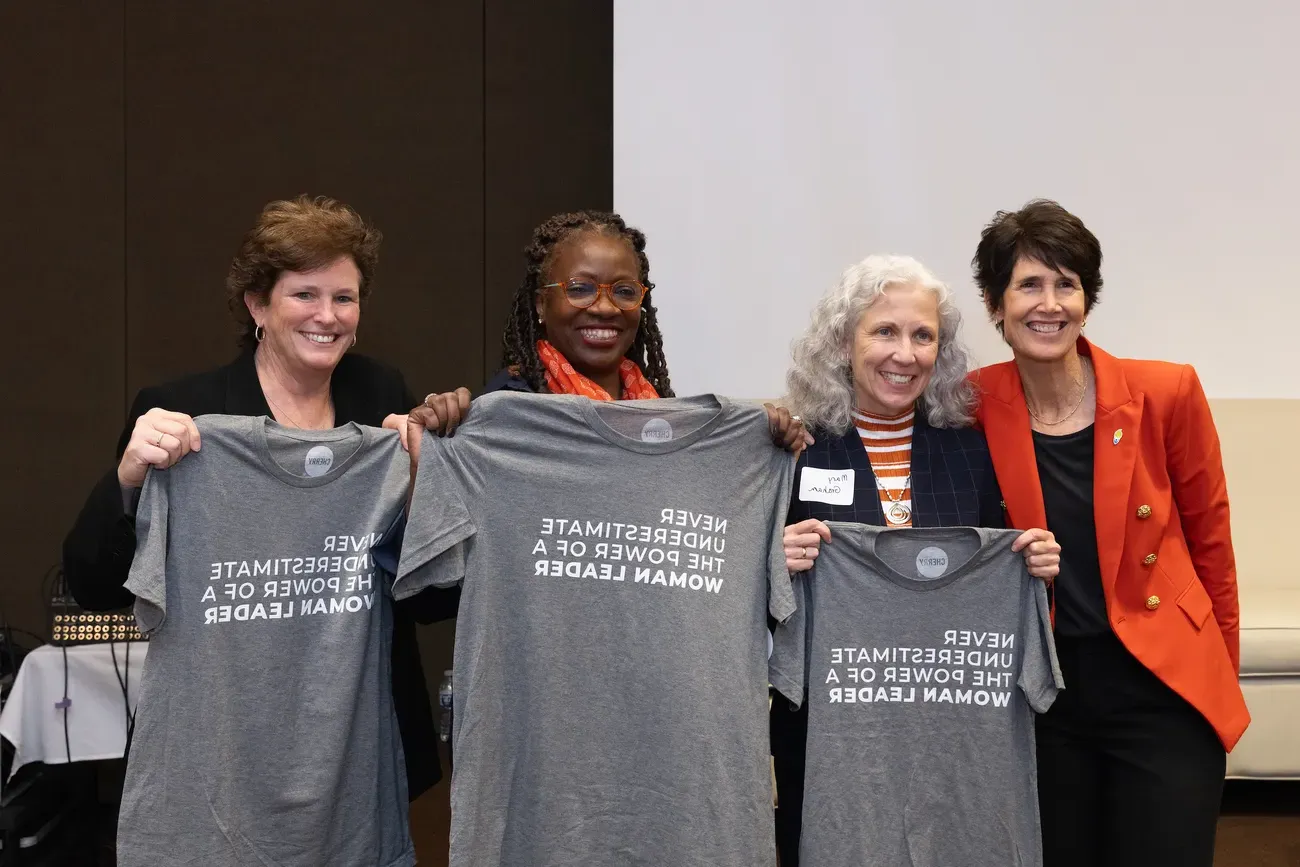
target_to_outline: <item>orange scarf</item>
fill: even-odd
[[[561,353],[545,340],[539,340],[537,344],[538,354],[545,368],[545,380],[547,388],[553,394],[581,395],[595,400],[608,401],[614,400],[606,390],[587,377],[577,372]],[[629,359],[623,358],[619,370],[623,388],[623,400],[659,398],[658,393],[637,364]]]

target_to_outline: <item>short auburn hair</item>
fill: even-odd
[[[1099,241],[1080,219],[1054,201],[1036,198],[1016,212],[999,211],[983,230],[972,264],[975,280],[990,316],[999,310],[1017,262],[1023,258],[1036,260],[1056,270],[1067,269],[1078,275],[1085,298],[1085,312],[1091,311],[1099,296],[1103,283],[1101,273],[1102,253]]]
[[[342,257],[350,257],[360,273],[359,301],[364,301],[372,291],[382,235],[349,206],[331,198],[301,195],[291,200],[272,201],[263,208],[255,225],[249,230],[231,264],[226,280],[229,307],[240,327],[240,346],[255,344],[254,322],[245,302],[246,293],[252,293],[263,304],[268,302],[271,291],[284,271],[309,272],[326,267]]]

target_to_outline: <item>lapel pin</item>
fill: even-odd
[[[1118,445],[1123,437],[1123,432],[1122,428],[1120,429],[1116,429],[1113,436],[1112,445]]]

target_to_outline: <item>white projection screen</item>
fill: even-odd
[[[1300,287],[1296,251],[1300,243],[1300,4],[1290,0],[1169,0],[822,2],[687,0],[615,0],[615,203],[628,220],[645,230],[672,377],[679,395],[712,390],[744,399],[781,395],[791,339],[804,327],[812,304],[847,265],[872,252],[913,254],[954,288],[965,316],[964,338],[980,365],[1010,357],[980,307],[969,267],[980,229],[998,209],[1015,209],[1032,197],[1052,197],[1082,217],[1103,242],[1105,288],[1086,332],[1112,354],[1195,363],[1211,398],[1300,398]]]

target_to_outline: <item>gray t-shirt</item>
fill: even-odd
[[[149,472],[136,517],[137,551],[126,587],[137,596],[136,617],[151,637],[119,818],[117,864],[126,867],[184,864],[193,867],[370,867],[412,864],[404,760],[390,691],[391,577],[376,568],[370,553],[402,513],[409,481],[409,461],[395,432],[351,424],[327,431],[292,430],[263,417],[206,416],[196,419],[203,447],[166,471]]]
[[[425,438],[399,573],[432,573],[440,586],[463,581],[454,657],[455,715],[450,864],[454,867],[600,867],[671,864],[677,867],[759,867],[775,863],[767,717],[767,615],[785,621],[794,609],[781,540],[793,471],[793,458],[772,444],[764,411],[712,396],[612,403],[576,397],[501,392],[478,398],[466,423],[450,439]]]
[[[1045,586],[1027,574],[1022,555],[1009,550],[1019,531],[965,528],[895,529],[829,521],[832,534],[807,579],[795,581],[801,607],[786,629],[778,630],[772,662],[774,683],[787,694],[801,695],[806,676],[809,707],[800,862],[805,867],[1037,867],[1042,864],[1034,741],[1034,712],[1046,712],[1063,685],[1053,643]]]

